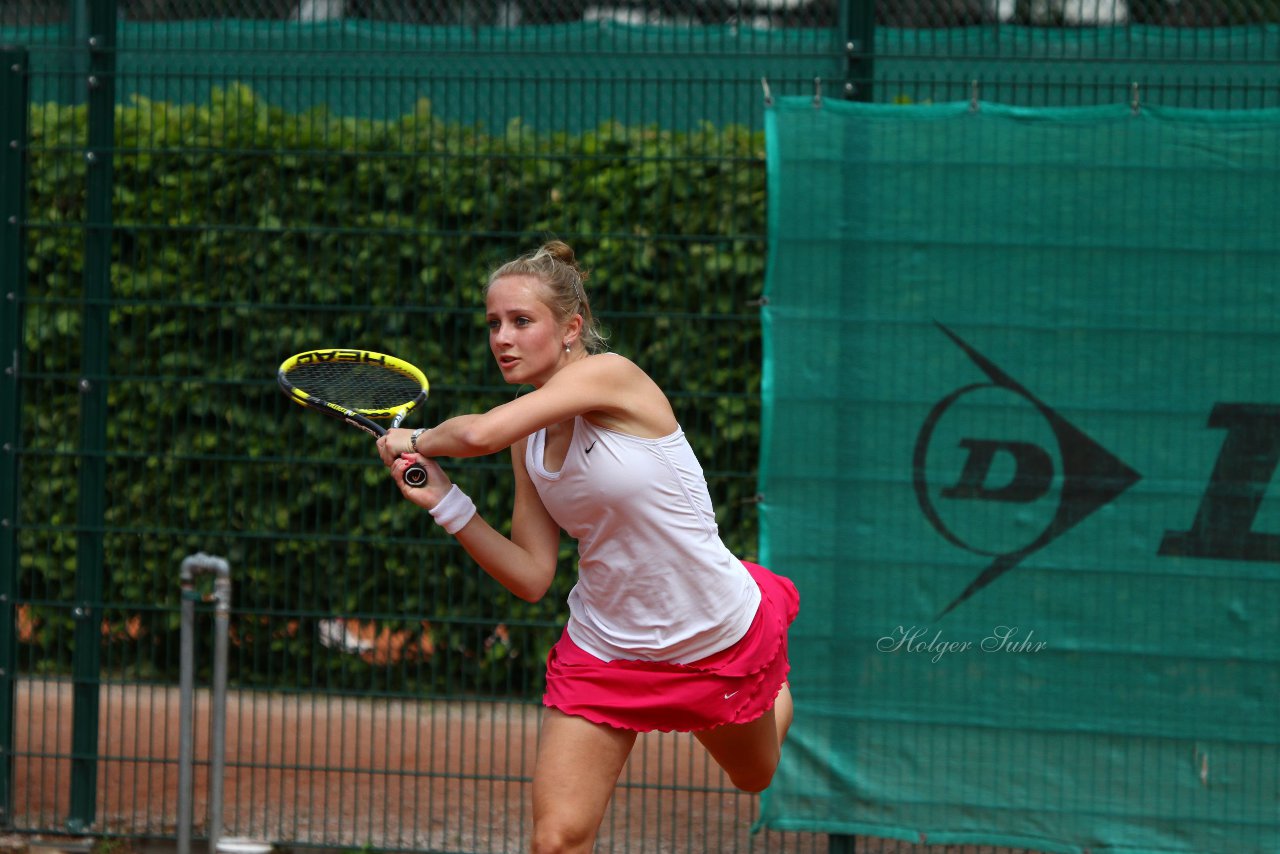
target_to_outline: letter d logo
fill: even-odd
[[[940,617],[1115,498],[1139,480],[1140,475],[1029,392],[947,328],[937,325],[991,381],[959,388],[933,407],[918,435],[913,458],[913,484],[922,513],[939,534],[962,549],[995,558],[941,613]],[[934,479],[949,484],[940,490],[930,484],[931,459],[946,459],[953,473],[939,472]],[[943,424],[950,424],[953,443],[938,439]],[[1062,467],[1055,473],[1054,450]],[[965,508],[959,513],[944,504]],[[965,537],[956,531],[964,522]],[[932,449],[940,443],[946,453]],[[966,407],[956,406],[965,397]]]

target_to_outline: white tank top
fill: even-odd
[[[563,530],[579,542],[579,577],[568,598],[570,615],[566,630],[578,646],[602,660],[627,659],[689,663],[730,647],[745,635],[759,606],[760,591],[751,576],[720,538],[703,470],[681,429],[661,439],[641,438],[601,428],[578,416],[565,460],[559,472],[548,471],[544,463],[545,429],[528,437],[525,465],[546,509]]]

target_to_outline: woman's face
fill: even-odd
[[[506,382],[514,384],[529,384],[539,388],[559,368],[564,351],[565,325],[557,322],[551,309],[544,300],[545,287],[538,279],[528,276],[507,276],[494,281],[488,290],[486,309],[490,347]]]

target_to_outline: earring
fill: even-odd
[[[567,353],[571,351],[571,346],[569,342],[565,342],[564,346],[566,354]]]

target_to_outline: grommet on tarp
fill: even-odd
[[[813,100],[813,106],[819,109],[822,105],[822,98],[821,89],[822,81],[820,77],[814,77],[814,84],[815,90]]]
[[[970,112],[977,112],[980,110],[979,99],[979,82],[975,79],[971,81],[970,88],[971,97],[969,106]]]
[[[1140,92],[1138,82],[1134,81],[1131,85],[1131,101],[1130,99],[1131,114],[1136,115],[1140,114],[1141,109],[1140,100]]]
[[[764,97],[764,103],[766,107],[773,106],[773,100],[770,88],[766,78],[762,76],[761,81]]]

